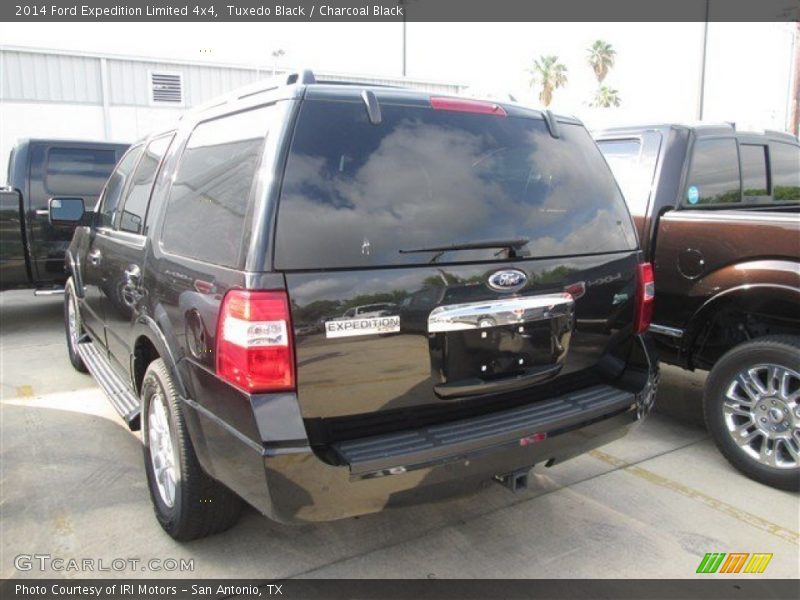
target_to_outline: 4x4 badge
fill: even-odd
[[[516,291],[524,287],[528,280],[527,275],[522,271],[515,269],[497,271],[490,275],[487,282],[489,287],[497,291],[508,292]]]

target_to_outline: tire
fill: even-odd
[[[77,351],[77,344],[79,339],[84,334],[77,297],[75,291],[73,279],[70,277],[67,281],[65,286],[64,303],[64,319],[68,354],[70,362],[75,369],[80,372],[86,373],[88,370]],[[70,320],[74,318],[73,326],[71,327]]]
[[[232,492],[206,474],[199,463],[185,423],[184,410],[169,370],[162,359],[156,359],[148,367],[143,380],[141,393],[145,468],[150,494],[156,517],[160,525],[170,536],[179,541],[193,540],[225,531],[234,525],[240,516],[242,501]],[[175,486],[170,486],[167,480],[170,472]],[[166,466],[171,458],[171,468],[161,469],[162,465]],[[160,477],[156,475],[156,463],[159,467]]]
[[[730,463],[748,477],[776,488],[792,491],[800,491],[800,337],[784,335],[768,336],[740,344],[729,351],[716,364],[706,380],[704,396],[704,413],[706,424],[718,448]]]

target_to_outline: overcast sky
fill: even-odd
[[[552,109],[576,114],[594,126],[618,122],[696,120],[697,112],[703,23],[408,23],[407,28],[408,76],[468,84],[482,91],[510,91],[525,102],[538,103],[537,92],[530,89],[527,71],[536,56],[555,53],[568,67],[569,85],[555,93]],[[340,72],[400,76],[402,60],[402,24],[390,23],[326,24],[322,23],[252,24],[225,23],[141,24],[113,23],[17,23],[0,25],[0,40],[5,44],[241,64],[272,66],[271,51],[280,48],[286,52],[280,66],[300,66]],[[787,23],[712,23],[709,27],[705,119],[726,120],[748,128],[785,128],[790,79],[793,28]],[[617,63],[605,82],[622,97],[621,109],[588,109],[596,81],[586,62],[587,47],[597,38],[610,42],[617,51]]]

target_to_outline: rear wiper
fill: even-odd
[[[530,240],[523,238],[516,238],[512,239],[488,240],[451,244],[444,246],[433,246],[429,247],[399,250],[400,253],[415,253],[434,252],[436,253],[429,262],[434,263],[445,253],[450,251],[480,249],[486,249],[499,248],[508,250],[508,258],[513,258],[517,257],[517,250],[527,244]]]
[[[411,249],[402,249],[398,251],[401,253],[445,252],[457,250],[485,249],[500,248],[507,248],[512,250],[516,250],[527,244],[530,240],[521,238],[515,239],[508,239],[479,241],[459,243],[443,246],[435,246]]]

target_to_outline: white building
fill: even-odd
[[[0,46],[0,168],[4,174],[10,151],[17,139],[26,137],[65,138],[132,142],[152,131],[170,126],[184,109],[200,104],[228,91],[271,76],[271,70],[234,65],[199,62],[158,60],[124,56]],[[456,94],[464,89],[463,85],[412,79],[396,79],[316,71],[317,78],[332,81],[345,80],[376,84],[407,86],[441,93]]]

